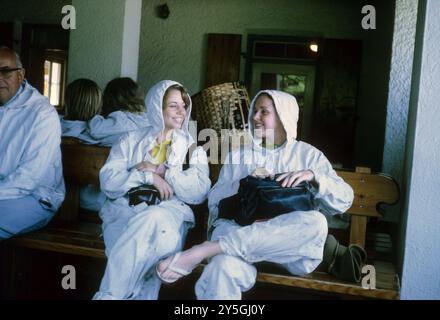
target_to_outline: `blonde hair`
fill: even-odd
[[[87,79],[77,79],[69,84],[66,89],[65,98],[65,104],[66,120],[73,120],[88,121],[101,112],[102,104],[102,92],[98,85],[94,81]]]

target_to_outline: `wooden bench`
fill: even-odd
[[[109,148],[104,148],[84,145],[73,139],[64,139],[62,146],[63,166],[67,192],[65,201],[56,217],[48,226],[35,232],[11,239],[6,242],[7,260],[5,269],[14,272],[15,250],[19,248],[24,248],[82,256],[106,259],[104,252],[105,247],[101,235],[101,228],[99,219],[92,215],[81,216],[79,205],[79,189],[81,185],[90,184],[99,185],[99,171],[108,157]],[[305,277],[292,276],[284,271],[273,266],[258,266],[257,282],[278,286],[302,288],[357,297],[388,299],[399,299],[399,287],[397,275],[390,261],[379,261],[369,247],[367,242],[367,251],[372,259],[368,263],[374,265],[376,269],[376,289],[372,290],[363,289],[360,285],[338,281],[327,273],[316,271]],[[379,217],[378,207],[379,203],[395,203],[398,199],[398,186],[390,177],[380,174],[371,174],[368,169],[360,168],[356,172],[338,171],[339,175],[352,186],[355,192],[355,199],[352,207],[348,211],[351,215],[350,242],[365,246],[367,219],[371,217]],[[186,247],[204,240],[207,211],[206,204],[194,208],[198,225],[189,234]],[[3,290],[12,290],[15,277],[7,277]],[[195,270],[201,272],[203,265]]]

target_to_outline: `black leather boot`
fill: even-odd
[[[361,281],[362,275],[362,268],[366,261],[367,255],[363,248],[355,244],[350,244],[348,247],[341,245],[333,235],[328,235],[326,241],[324,248],[323,260],[321,266],[325,271],[341,280],[358,283]]]

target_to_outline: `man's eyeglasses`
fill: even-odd
[[[21,68],[1,68],[0,71],[0,76],[4,78],[9,78],[12,74],[12,72],[17,71],[23,69]]]

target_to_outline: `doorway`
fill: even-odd
[[[268,89],[280,90],[291,94],[296,98],[299,108],[298,130],[297,139],[308,141],[310,138],[313,110],[313,98],[315,83],[315,66],[311,65],[298,65],[282,64],[260,63],[253,64],[252,77],[250,92],[253,98],[259,90]]]
[[[23,24],[21,56],[26,70],[26,80],[42,94],[48,97],[53,105],[56,107],[59,112],[62,110],[64,98],[64,90],[66,83],[66,78],[68,58],[69,36],[69,31],[63,29],[60,25],[36,24]]]

